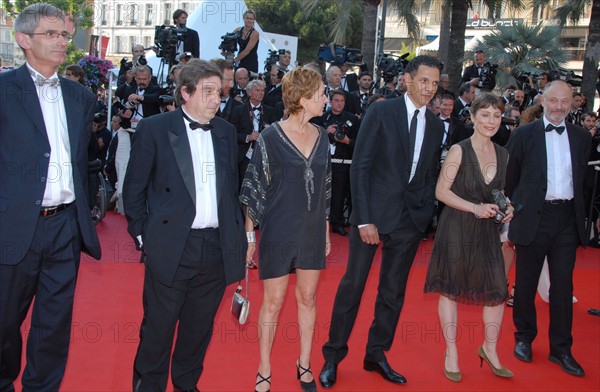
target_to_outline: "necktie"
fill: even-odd
[[[42,86],[47,85],[51,86],[52,87],[59,87],[60,85],[60,80],[57,78],[45,78],[40,75],[35,75],[35,85],[42,87]]]
[[[419,112],[417,108],[414,113],[411,121],[409,130],[410,144],[410,154],[409,158],[410,158],[409,162],[412,172],[412,164],[414,157],[414,153],[416,141],[417,125],[418,120],[417,119]]]
[[[205,131],[209,131],[213,128],[212,124],[209,123],[205,124],[201,124],[196,121],[192,120],[186,113],[182,111],[183,117],[189,121],[190,123],[189,125],[192,130],[196,130],[196,129],[200,128]]]
[[[554,130],[560,135],[564,132],[565,128],[565,126],[555,126],[552,124],[548,124],[545,129],[546,132],[550,132]]]

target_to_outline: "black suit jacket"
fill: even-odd
[[[273,89],[270,89],[265,95],[263,102],[267,105],[273,108],[275,108],[275,107],[278,102],[282,102],[282,88],[280,84]]]
[[[230,96],[228,99],[223,111],[219,109],[216,115],[222,118],[231,123],[232,122],[231,118],[233,111],[236,107],[241,106],[244,104],[242,103]]]
[[[479,72],[475,64],[472,64],[472,65],[465,68],[463,75],[460,82],[459,86],[464,83],[469,82],[473,79],[478,78],[480,78]],[[496,84],[496,81],[494,76],[490,81],[489,86],[489,90],[493,90]]]
[[[157,280],[168,286],[172,285],[196,212],[196,198],[192,156],[181,108],[177,110],[141,120],[137,128],[133,140],[131,154],[124,183],[123,196],[129,232],[138,245],[137,236],[141,235],[146,257],[146,266]],[[226,283],[231,283],[243,278],[247,243],[244,228],[244,220],[238,201],[238,175],[236,138],[233,126],[221,118],[215,117],[211,122],[214,127],[211,131],[215,160],[214,168],[216,180],[219,228]]]
[[[24,65],[17,69],[0,73],[0,248],[0,263],[6,265],[14,265],[20,262],[31,245],[38,220],[46,183],[45,179],[48,171],[50,154],[50,146],[37,92],[27,66]],[[82,242],[82,249],[96,259],[101,257],[100,244],[91,217],[88,199],[88,149],[92,131],[92,124],[96,99],[95,95],[78,83],[59,77],[66,115],[69,139],[74,186],[76,200],[77,220]]]
[[[407,208],[414,223],[421,231],[425,231],[434,213],[435,188],[439,164],[439,155],[443,132],[442,122],[430,111],[426,110],[426,128],[418,165],[413,180],[409,183],[411,164],[408,160],[410,143],[408,130],[406,105],[404,96],[375,103],[370,107],[362,121],[353,155],[351,169],[352,209],[350,220],[353,225],[375,224],[380,234],[386,234],[394,230],[398,225],[403,209]]]
[[[143,109],[143,113],[144,117],[149,117],[160,113],[160,108],[159,97],[163,94],[163,90],[154,84],[150,84],[144,91],[143,100],[141,104]],[[123,94],[126,100],[131,94],[137,94],[137,85],[134,84],[125,88],[124,89]]]
[[[547,188],[547,159],[544,124],[541,119],[517,128],[513,132],[507,146],[509,157],[506,176],[506,185],[505,192],[515,207],[516,212],[510,224],[509,237],[513,242],[523,245],[531,244],[536,234],[542,216],[540,212],[545,199]],[[585,210],[583,190],[583,183],[587,167],[591,142],[591,135],[581,127],[566,123],[573,170],[573,180],[575,211],[580,244],[584,245],[587,239],[585,233]]]
[[[465,108],[465,106],[459,98],[456,98],[455,102],[454,100],[454,104],[452,113],[452,117],[456,117],[458,118],[461,111],[461,110]]]
[[[235,127],[237,132],[238,150],[238,161],[242,162],[251,144],[246,142],[246,137],[252,133],[254,129],[250,101],[244,104],[236,107],[233,111],[231,117],[231,122]],[[273,108],[262,103],[262,112],[260,117],[259,126],[260,131],[277,120],[274,115],[274,110]]]
[[[194,58],[199,58],[200,48],[199,36],[197,31],[186,27],[187,33],[183,37],[184,48],[184,52],[190,52]]]

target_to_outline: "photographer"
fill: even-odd
[[[282,79],[285,74],[284,70],[273,64],[269,72],[270,80],[270,84],[267,92],[264,99],[264,103],[274,108],[278,102],[282,102],[282,90],[281,83]]]
[[[186,27],[188,15],[186,11],[178,8],[173,14],[173,21],[176,28],[182,32],[182,39],[179,40],[177,44],[176,54],[176,58],[178,58],[183,54],[187,52],[191,53],[192,58],[200,58],[200,45],[198,32],[193,29]]]
[[[135,129],[139,121],[143,118],[152,116],[160,113],[160,97],[162,94],[162,90],[151,82],[152,73],[149,67],[146,65],[134,68],[134,77],[136,84],[124,90],[124,95],[127,97],[124,103],[125,108],[133,110],[134,114],[131,120],[131,128]]]
[[[234,62],[238,64],[238,67],[243,67],[251,72],[258,73],[258,54],[257,54],[259,38],[259,33],[254,28],[256,17],[256,15],[254,11],[248,9],[243,13],[244,25],[233,31],[241,33],[238,39],[239,51],[238,55],[234,58]]]
[[[485,61],[485,53],[481,50],[477,50],[474,55],[474,64],[465,68],[460,84],[469,83],[473,86],[486,91],[492,91],[496,84],[495,78],[497,65],[492,65],[488,62]]]
[[[343,236],[349,236],[344,228],[346,221],[343,208],[347,205],[349,217],[351,208],[350,169],[356,139],[359,127],[359,118],[344,109],[346,102],[346,92],[340,89],[331,91],[329,97],[331,108],[326,111],[321,118],[314,119],[315,123],[321,125],[327,130],[329,137],[332,168],[332,191],[330,220],[332,231]]]
[[[120,63],[120,68],[117,81],[117,86],[119,87],[125,83],[129,83],[126,73],[136,67],[140,65],[147,65],[147,61],[145,57],[145,49],[142,44],[137,44],[132,47],[132,60],[129,62],[127,57],[123,57]],[[150,67],[151,72],[152,74],[152,70]]]

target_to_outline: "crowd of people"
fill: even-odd
[[[356,74],[349,64],[330,64],[323,74],[318,63],[292,67],[288,51],[262,75],[258,73],[256,14],[249,9],[239,30],[240,52],[232,59],[201,60],[196,31],[186,28],[187,12],[175,10],[173,22],[189,33],[177,48],[177,62],[169,70],[169,87],[158,86],[140,45],[132,47],[132,61],[123,61],[114,100],[107,103],[87,90],[82,69],[69,64],[62,78],[56,74],[65,59],[68,36],[64,14],[53,6],[41,3],[26,7],[15,21],[15,37],[28,62],[23,67],[0,75],[1,90],[23,92],[0,108],[0,163],[16,165],[28,175],[6,176],[11,182],[2,189],[0,284],[0,390],[12,390],[21,371],[22,337],[19,329],[35,296],[22,383],[25,390],[58,390],[64,374],[69,346],[69,330],[80,251],[100,260],[100,244],[94,227],[96,183],[87,163],[94,161],[113,188],[118,211],[126,215],[130,236],[144,256],[143,318],[131,385],[134,391],[165,390],[170,376],[176,391],[196,391],[216,314],[227,285],[242,279],[248,268],[257,268],[264,290],[257,325],[270,332],[260,334],[255,391],[270,391],[272,351],[278,318],[288,287],[290,273],[296,273],[295,295],[301,336],[296,370],[302,391],[335,386],[376,252],[382,243],[381,270],[362,368],[398,385],[408,381],[387,361],[405,299],[408,276],[421,240],[436,232],[423,292],[439,294],[438,312],[446,345],[442,368],[449,381],[462,381],[457,344],[458,303],[481,306],[486,333],[477,354],[496,376],[510,378],[514,373],[502,365],[497,351],[506,306],[513,306],[514,355],[523,362],[533,361],[532,344],[537,334],[535,293],[544,270],[550,283],[545,297],[550,303],[549,360],[576,377],[586,374],[572,354],[573,273],[578,245],[600,246],[600,221],[593,205],[595,172],[587,162],[600,160],[598,119],[574,87],[545,73],[518,86],[510,84],[495,96],[495,84],[482,75],[486,54],[479,50],[459,82],[449,80],[437,58],[417,55],[383,88],[374,87],[373,74],[364,68]],[[321,349],[325,362],[318,376],[313,376],[311,361],[319,278],[331,249],[331,234],[349,237],[349,258],[335,297],[327,341]],[[516,258],[515,283],[511,291],[507,276]],[[586,230],[586,220],[593,229],[593,239]],[[107,106],[112,114],[108,128]]]

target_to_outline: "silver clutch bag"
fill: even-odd
[[[250,306],[248,290],[248,268],[246,265],[245,270],[245,275],[246,297],[242,296],[242,285],[238,284],[237,288],[233,295],[231,309],[232,314],[241,325],[245,324],[249,315],[250,311]]]

